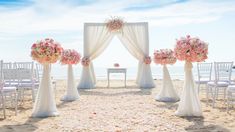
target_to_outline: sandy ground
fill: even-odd
[[[156,88],[150,89],[139,89],[133,81],[129,80],[127,83],[127,88],[124,88],[124,83],[120,80],[111,80],[110,88],[106,88],[107,84],[107,81],[98,81],[96,89],[79,89],[80,99],[73,102],[63,102],[59,99],[64,95],[66,88],[66,80],[57,80],[56,99],[57,105],[60,115],[56,117],[42,118],[32,118],[31,115],[33,105],[29,95],[23,105],[19,106],[19,111],[18,116],[14,116],[13,110],[7,108],[7,119],[3,119],[2,112],[0,114],[0,132],[11,132],[15,131],[20,132],[37,131],[56,132],[65,131],[63,132],[78,131],[113,131],[117,132],[136,131],[144,132],[145,131],[164,131],[171,132],[193,131],[197,132],[222,131],[235,131],[235,108],[232,108],[227,114],[226,110],[226,106],[222,100],[217,101],[217,105],[215,109],[206,105],[206,101],[205,94],[200,93],[200,97],[203,111],[203,117],[190,117],[184,118],[175,116],[174,113],[176,111],[178,104],[176,103],[168,103],[158,102],[154,99],[158,92],[162,84],[161,80],[155,81],[156,85]],[[174,80],[174,86],[180,93],[183,83],[183,81]]]

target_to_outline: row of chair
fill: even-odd
[[[235,98],[234,93],[235,95],[235,84],[233,80],[231,80],[233,64],[233,62],[214,62],[214,76],[212,76],[213,63],[198,63],[197,66],[198,75],[198,79],[196,82],[198,85],[198,93],[200,90],[200,86],[201,84],[205,84],[206,86],[206,90],[207,104],[211,95],[213,101],[211,106],[215,107],[216,98],[217,100],[219,96],[219,95],[223,95],[224,102],[225,101],[227,101],[227,111],[229,110],[229,106],[234,103],[233,102]]]
[[[0,80],[0,93],[1,99],[0,99],[3,110],[4,118],[6,117],[5,111],[6,103],[6,102],[9,97],[11,101],[15,108],[15,114],[17,115],[18,100],[22,101],[23,103],[25,94],[25,90],[31,90],[32,99],[34,102],[37,90],[39,86],[39,82],[42,74],[42,67],[40,64],[36,64],[36,68],[34,62],[24,62],[6,63],[1,60],[0,65],[0,70],[1,68],[0,75],[1,73]]]

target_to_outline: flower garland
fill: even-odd
[[[122,29],[124,25],[124,23],[122,19],[117,17],[114,17],[109,20],[108,21],[106,24],[107,29],[111,32],[120,32]]]
[[[207,57],[208,51],[208,45],[207,43],[203,41],[198,38],[191,38],[189,35],[185,37],[180,38],[182,39],[177,40],[176,45],[174,50],[175,56],[177,59],[181,60],[185,60],[191,62],[199,62],[203,61],[209,57]]]
[[[174,56],[174,52],[170,49],[161,49],[159,50],[155,50],[154,55],[154,62],[157,64],[165,65],[166,64],[175,64],[176,62],[176,57]]]
[[[81,62],[83,66],[89,66],[90,62],[90,59],[87,57],[83,57],[82,60],[82,62]]]
[[[144,63],[147,64],[151,64],[151,58],[152,57],[148,56],[144,58]]]
[[[38,61],[40,63],[55,63],[60,57],[63,50],[63,49],[60,45],[60,44],[56,42],[52,39],[48,38],[45,39],[40,41],[38,41],[32,45],[31,50],[31,55],[32,59]]]
[[[76,50],[72,49],[67,49],[62,52],[61,61],[60,59],[61,64],[76,64],[80,62],[81,56]]]

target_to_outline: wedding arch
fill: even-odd
[[[88,61],[90,61],[84,65],[83,66],[82,73],[78,87],[79,88],[94,88],[96,83],[96,80],[93,66],[92,61],[98,57],[107,47],[110,42],[115,35],[120,39],[124,46],[130,53],[133,56],[139,61],[138,67],[138,71],[136,81],[137,85],[141,88],[150,88],[155,87],[154,81],[153,80],[150,65],[151,64],[145,63],[145,59],[150,56],[149,55],[149,44],[148,27],[148,23],[146,22],[140,22],[136,23],[124,23],[122,29],[121,33],[111,32],[106,28],[106,23],[85,23],[84,26],[84,50],[83,54],[84,56],[83,60]]]

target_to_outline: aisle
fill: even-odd
[[[0,121],[0,131],[26,131],[80,131],[123,131],[164,131],[202,131],[221,130],[225,131],[234,129],[235,123],[233,121],[235,117],[234,115],[229,115],[222,111],[208,107],[207,108],[203,102],[203,114],[207,117],[203,118],[180,118],[174,115],[174,113],[177,107],[177,104],[167,104],[155,101],[154,99],[161,85],[161,81],[156,81],[157,87],[158,88],[141,90],[135,86],[133,81],[128,81],[127,84],[128,84],[127,88],[122,87],[122,82],[114,81],[111,88],[106,88],[107,81],[98,81],[98,87],[95,89],[83,90],[79,89],[80,95],[80,100],[73,102],[69,102],[63,103],[58,99],[64,94],[66,81],[59,81],[57,90],[57,106],[61,116],[46,118],[29,118],[31,113],[31,102],[26,101],[24,108],[18,108],[21,110],[18,116],[8,117],[6,120]],[[176,84],[179,86],[183,83],[179,80]]]

